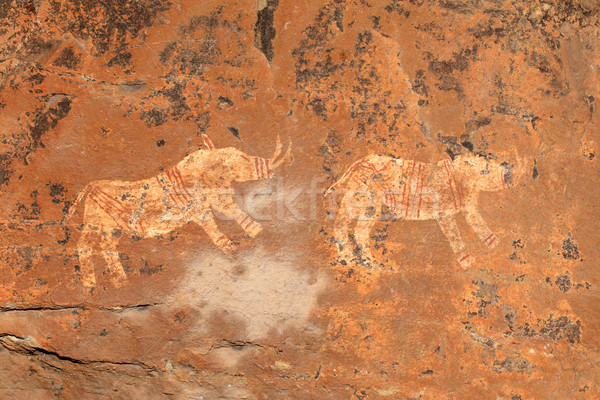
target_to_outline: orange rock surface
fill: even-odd
[[[600,81],[600,4],[595,0],[333,0],[329,1],[53,0],[7,0],[0,9],[0,399],[507,399],[600,399],[600,233],[599,113]]]

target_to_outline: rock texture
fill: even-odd
[[[600,195],[599,133],[600,5],[597,0],[333,0],[329,1],[53,0],[6,0],[0,6],[0,399],[596,399],[600,397],[599,243]],[[108,182],[113,191],[88,195],[92,182]]]

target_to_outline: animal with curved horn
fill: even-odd
[[[335,237],[341,259],[349,260],[358,254],[359,261],[372,265],[375,260],[371,253],[370,232],[378,220],[402,219],[407,220],[436,220],[462,266],[466,268],[472,264],[473,260],[464,243],[455,220],[455,215],[463,213],[468,223],[487,246],[494,247],[498,242],[497,238],[482,218],[478,210],[479,192],[495,191],[513,186],[522,175],[524,160],[518,155],[515,168],[510,162],[478,156],[470,152],[436,163],[425,163],[384,156],[370,155],[354,163],[336,183],[328,189],[327,195],[339,190],[342,198],[335,224]],[[354,224],[354,241],[358,247],[354,251],[348,232],[350,224]]]
[[[101,180],[90,183],[80,192],[70,209],[67,218],[74,216],[79,203],[84,202],[83,222],[84,226],[78,244],[78,250],[84,286],[93,287],[96,281],[92,257],[96,246],[100,247],[104,258],[113,277],[113,283],[118,286],[126,277],[116,248],[123,233],[140,237],[152,237],[168,233],[189,222],[194,222],[201,226],[214,244],[224,252],[234,251],[234,245],[216,224],[213,212],[217,211],[238,223],[251,239],[261,232],[262,226],[238,207],[234,199],[233,183],[273,178],[274,170],[291,158],[291,142],[283,157],[281,140],[277,136],[275,152],[271,158],[252,157],[233,147],[216,148],[208,136],[202,135],[206,148],[194,152],[172,167],[156,176],[137,181]]]

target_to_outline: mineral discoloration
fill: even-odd
[[[105,398],[258,399],[597,399],[600,395],[598,315],[600,188],[598,99],[600,95],[599,6],[593,1],[336,0],[299,2],[290,0],[228,1],[11,0],[0,3],[0,377],[0,398],[97,399]],[[253,176],[273,179],[239,179],[242,166],[230,156],[188,170],[182,185],[172,169],[184,159],[225,148],[250,158]],[[228,193],[200,203],[189,202],[185,194],[207,180]],[[268,165],[279,138],[293,150],[276,171]],[[215,221],[211,228],[193,222],[197,206]],[[344,219],[344,199],[368,199],[353,205],[357,215]],[[77,204],[77,197],[93,186],[112,189],[107,197],[97,191]],[[508,190],[482,190],[484,182],[513,186]],[[475,262],[460,264],[467,248]],[[465,159],[478,167],[465,172]],[[476,190],[477,203],[467,201]],[[67,218],[74,206],[80,214]]]

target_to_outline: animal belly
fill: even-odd
[[[183,211],[179,208],[172,207],[167,203],[161,202],[157,202],[153,204],[144,204],[140,209],[140,213],[132,218],[132,227],[139,227],[140,231],[138,234],[148,237],[167,234],[190,221],[191,219],[187,212]]]
[[[427,188],[424,188],[423,164],[414,162],[408,162],[405,169],[404,167],[400,176],[395,178],[393,185],[385,186],[381,185],[382,192],[381,196],[383,204],[387,206],[394,213],[397,218],[412,220],[423,219],[423,204],[427,199]],[[392,179],[388,179],[385,183],[389,183]]]

